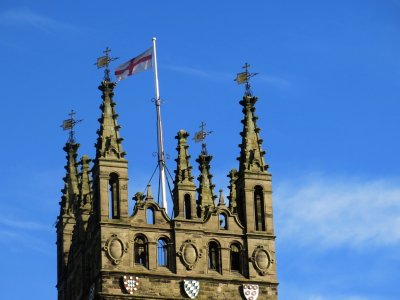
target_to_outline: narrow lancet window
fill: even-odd
[[[219,216],[219,228],[225,230],[229,229],[228,228],[227,219],[227,217],[225,213],[221,213]]]
[[[256,186],[254,192],[254,201],[255,221],[256,231],[265,231],[265,222],[264,203],[264,198],[263,191],[262,187],[258,186]]]
[[[147,243],[145,238],[141,236],[137,237],[136,237],[134,241],[134,263],[137,265],[141,265],[147,267]]]
[[[185,194],[184,199],[184,218],[187,219],[191,219],[191,198],[189,194]]]
[[[214,270],[218,272],[220,271],[220,266],[219,262],[220,258],[219,252],[219,248],[218,244],[215,241],[211,241],[209,244],[208,253],[208,267],[210,270]]]
[[[111,175],[110,173],[109,184],[109,218],[112,219],[119,219],[119,207],[120,203],[119,198],[119,179],[117,174],[113,173]]]
[[[159,266],[168,267],[168,243],[166,239],[164,238],[162,238],[158,240],[157,247],[157,265]]]
[[[233,243],[230,247],[230,270],[232,271],[236,271],[241,273],[242,267],[242,263],[241,248],[240,244],[236,243]]]
[[[146,218],[147,224],[155,224],[155,221],[154,212],[153,208],[147,208],[146,213]]]

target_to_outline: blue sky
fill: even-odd
[[[157,37],[161,97],[165,100],[162,108],[166,151],[171,157],[167,164],[172,172],[175,166],[175,134],[181,127],[193,134],[202,120],[213,133],[208,140],[208,150],[213,156],[212,171],[217,189],[222,188],[227,196],[228,170],[237,166],[242,114],[239,102],[244,90],[232,80],[246,61],[257,74],[252,84],[254,94],[258,96],[257,113],[267,159],[273,176],[275,225],[280,300],[398,300],[400,275],[400,175],[400,121],[400,0],[310,1],[160,1],[143,2],[125,1],[112,2],[102,1],[3,1],[0,10],[0,54],[2,58],[2,114],[0,125],[3,129],[0,153],[1,198],[0,239],[0,286],[3,299],[25,299],[28,292],[35,299],[56,299],[56,272],[55,223],[63,182],[65,155],[62,148],[68,138],[59,126],[71,108],[77,111],[77,117],[84,120],[77,128],[77,138],[81,145],[79,153],[93,157],[101,93],[96,89],[103,75],[93,64],[107,46],[112,47],[112,55],[120,57],[115,66],[151,47],[151,37]],[[118,83],[115,96],[125,150],[128,154],[130,180],[129,195],[143,190],[156,164],[152,154],[156,149],[153,73],[145,72]],[[191,142],[192,165],[200,150],[200,146]]]

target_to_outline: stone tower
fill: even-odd
[[[198,183],[194,181],[187,140],[189,134],[181,129],[177,134],[177,156],[173,191],[174,217],[170,218],[154,199],[149,185],[145,195],[139,192],[134,195],[135,204],[132,212],[128,212],[128,166],[117,121],[116,104],[113,99],[115,84],[106,79],[99,87],[102,98],[95,158],[91,160],[86,154],[77,162],[78,143],[70,139],[64,147],[67,155],[66,173],[57,223],[58,300],[97,299],[232,299],[277,299],[277,285],[271,187],[271,175],[265,162],[259,130],[256,124],[255,105],[258,99],[247,93],[240,102],[243,112],[239,164],[238,168],[230,170],[229,202],[225,201],[222,190],[216,196],[212,179],[211,156],[203,150],[196,160],[199,170]]]

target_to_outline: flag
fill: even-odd
[[[120,80],[127,78],[126,77],[145,70],[152,68],[153,47],[152,47],[147,50],[138,56],[119,66],[115,69],[115,75],[119,81]]]
[[[101,68],[107,65],[109,61],[107,56],[101,56],[103,57],[99,57],[97,60],[96,64],[98,68]]]
[[[235,81],[237,81],[238,84],[243,84],[241,83],[247,82],[248,78],[248,73],[246,72],[241,72],[243,73],[238,73],[236,78]]]

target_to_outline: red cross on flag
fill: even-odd
[[[151,68],[152,68],[153,48],[154,47],[152,47],[148,49],[148,50],[119,66],[115,69],[115,75],[119,81],[126,78],[127,77],[136,73],[147,70]]]

